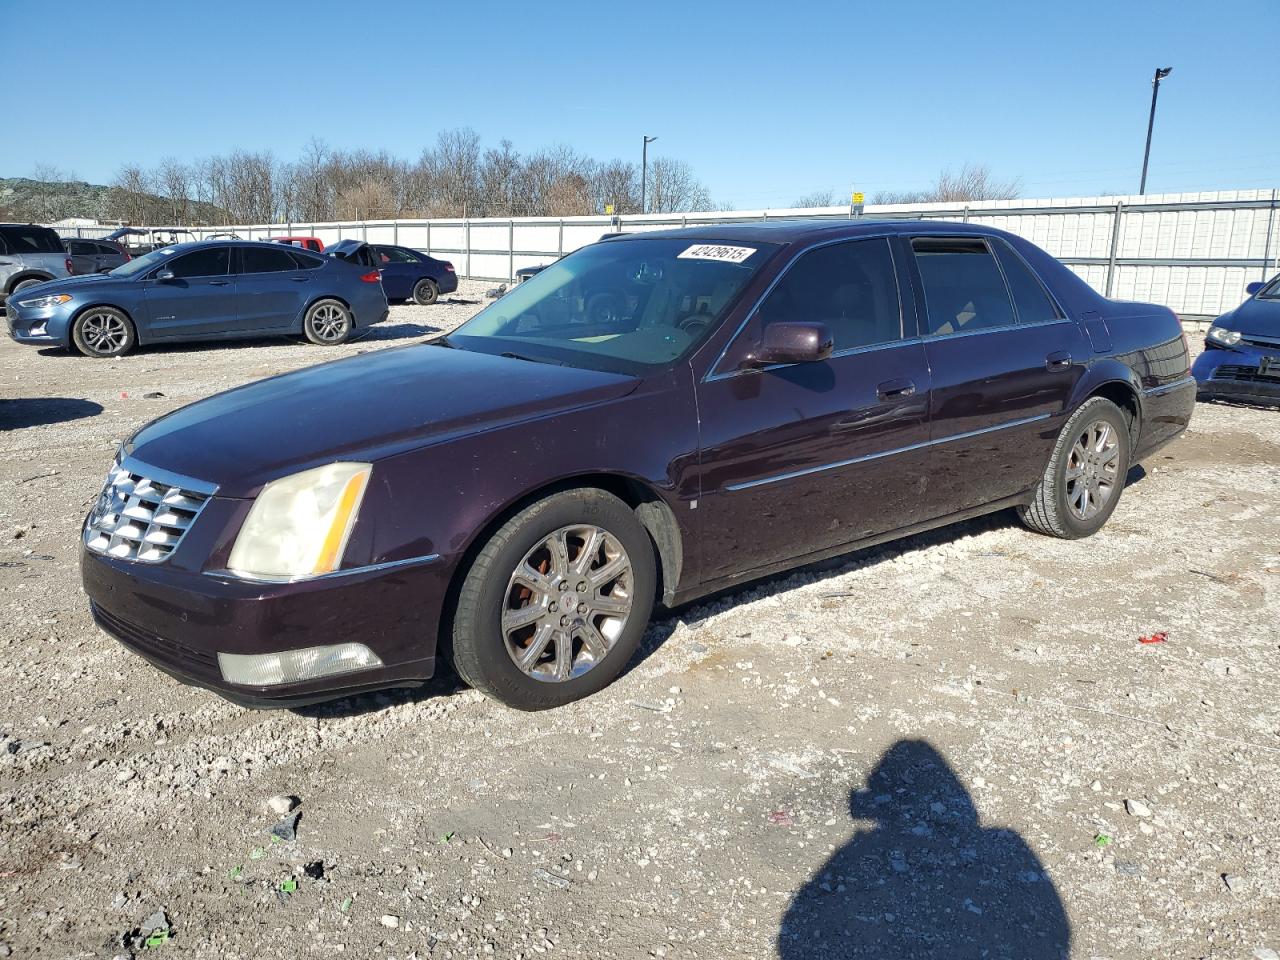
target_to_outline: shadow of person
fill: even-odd
[[[1069,955],[1070,926],[1061,900],[1037,857],[1015,831],[982,827],[973,801],[943,757],[925,740],[901,740],[883,755],[864,788],[850,794],[851,817],[875,822],[835,853],[795,896],[784,917],[778,939],[779,954],[785,960],[872,957],[882,960],[984,958],[1004,960],[1063,960]]]

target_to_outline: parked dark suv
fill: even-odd
[[[48,280],[67,277],[71,270],[70,259],[58,234],[51,228],[29,224],[0,224],[0,303],[18,291]]]
[[[656,601],[671,606],[784,569],[1009,506],[1035,531],[1072,540],[1097,532],[1117,507],[1131,465],[1173,440],[1189,423],[1196,392],[1180,322],[1166,307],[1107,301],[1061,264],[1027,241],[980,225],[923,222],[797,221],[652,232],[590,245],[546,268],[441,340],[368,354],[279,376],[192,404],[140,429],[124,443],[83,529],[82,580],[99,625],[166,671],[242,702],[280,705],[424,680],[446,656],[467,683],[524,710],[556,706],[593,693],[617,677],[637,648]],[[607,288],[616,308],[591,314],[584,292]]]
[[[113,241],[98,239],[66,238],[62,242],[70,260],[70,272],[74,275],[87,275],[107,272],[129,261],[131,257],[122,244]]]

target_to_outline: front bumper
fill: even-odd
[[[61,307],[35,309],[20,307],[17,302],[11,298],[6,305],[6,313],[9,336],[18,343],[49,346],[54,345],[66,346],[68,341],[67,332],[69,328],[70,318]]]
[[[1280,406],[1280,363],[1268,365],[1264,373],[1265,358],[1271,356],[1280,359],[1280,346],[1272,352],[1217,349],[1206,349],[1195,361],[1192,372],[1197,382],[1197,397],[1201,399],[1222,399],[1268,406]]]
[[[437,559],[371,567],[296,583],[266,584],[180,570],[165,562],[152,564],[118,560],[81,549],[81,578],[97,625],[128,648],[183,683],[206,688],[238,704],[255,707],[290,707],[323,701],[363,691],[422,683],[434,675],[437,629],[448,582],[444,563]],[[381,667],[294,683],[269,686],[238,685],[225,682],[218,666],[217,653],[264,653],[348,642],[362,642],[382,659]]]

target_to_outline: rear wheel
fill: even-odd
[[[317,302],[308,309],[304,319],[303,332],[311,343],[319,345],[336,345],[344,343],[350,338],[353,328],[352,312],[338,300],[326,299]]]
[[[1026,526],[1041,533],[1067,539],[1083,538],[1097,532],[1114,512],[1122,492],[1130,463],[1130,433],[1126,417],[1114,403],[1102,397],[1092,397],[1079,407],[1064,425],[1031,504],[1019,508],[1019,515]]]
[[[108,307],[94,307],[86,310],[76,317],[72,327],[72,340],[78,351],[89,357],[106,358],[121,356],[130,351],[136,343],[136,335],[132,322],[122,311]]]
[[[452,635],[452,663],[463,680],[490,697],[517,709],[536,710],[563,705],[599,691],[619,675],[637,648],[649,620],[656,591],[655,556],[648,534],[627,504],[603,490],[588,488],[560,492],[528,507],[503,525],[480,551],[468,571],[459,594]]]
[[[421,305],[429,305],[433,304],[437,301],[439,294],[439,290],[437,284],[432,280],[428,278],[423,278],[417,282],[413,290],[413,299],[416,304]]]

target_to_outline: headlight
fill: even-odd
[[[1213,326],[1208,331],[1206,335],[1207,339],[1224,346],[1232,346],[1239,343],[1242,335],[1240,331],[1230,330],[1221,327]]]
[[[46,308],[56,306],[68,302],[72,299],[72,295],[62,294],[58,294],[24,300],[19,300],[19,306],[30,308]]]
[[[269,483],[257,497],[234,544],[228,564],[231,573],[250,579],[274,581],[300,579],[321,575],[338,569],[372,468],[369,464],[340,462],[312,469]]]

